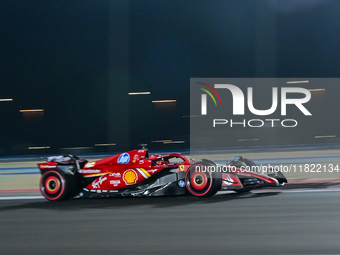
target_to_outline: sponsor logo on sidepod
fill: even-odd
[[[129,162],[130,158],[129,154],[128,153],[124,153],[120,155],[118,159],[118,164],[124,164]]]
[[[181,179],[178,183],[178,184],[180,187],[184,187],[185,186],[185,182],[182,180]]]

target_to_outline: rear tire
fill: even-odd
[[[70,173],[66,173],[60,170],[56,169],[57,170],[51,170],[44,173],[41,178],[40,185],[40,190],[42,194],[47,200],[52,201],[57,201],[66,200],[76,195],[76,187],[77,189],[75,177]]]
[[[199,197],[210,197],[216,194],[221,188],[222,179],[222,175],[220,171],[217,171],[217,168],[213,169],[216,171],[212,171],[207,167],[216,167],[216,165],[209,162],[203,161],[192,165],[188,170],[185,177],[185,181],[187,190],[193,195]]]

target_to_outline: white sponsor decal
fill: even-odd
[[[110,173],[109,176],[112,177],[121,177],[121,173],[117,172],[119,173]]]
[[[142,169],[138,168],[135,169],[146,179],[149,177],[144,173]]]
[[[158,170],[159,169],[151,169],[147,171],[149,172],[153,173],[152,174]]]
[[[102,170],[98,169],[89,169],[87,170],[83,169],[78,171],[80,172],[78,173],[98,173]]]
[[[104,176],[100,177],[96,182],[95,180],[92,184],[93,188],[100,188],[100,184],[101,186],[103,182],[104,181],[108,178],[106,177],[102,177]]]
[[[117,186],[121,183],[120,180],[111,180],[110,183],[111,184],[114,186]]]
[[[94,166],[95,164],[95,162],[88,162],[90,163],[86,163],[85,168],[90,168]]]
[[[42,170],[43,169],[52,168],[56,168],[56,166],[54,165],[41,165]]]
[[[228,179],[224,179],[224,184],[227,185],[231,185],[235,182],[234,181],[230,176],[228,173],[227,178]]]

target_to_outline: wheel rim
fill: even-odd
[[[40,185],[40,189],[43,196],[49,200],[57,200],[61,198],[61,197],[65,192],[65,181],[62,175],[56,171],[49,171],[44,174],[41,179]]]
[[[59,191],[61,187],[60,182],[58,178],[54,176],[49,176],[45,181],[45,186],[44,184],[46,191],[50,194],[55,194]]]
[[[196,171],[191,175],[190,180],[190,182],[193,188],[197,190],[202,190],[207,186],[208,182],[208,177],[206,173],[198,171]]]
[[[189,192],[196,196],[202,196],[206,195],[209,191],[212,185],[212,177],[211,172],[207,169],[205,165],[192,165],[194,166],[190,167],[186,174],[185,181],[186,179],[186,186]]]

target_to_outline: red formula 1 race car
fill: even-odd
[[[254,171],[255,163],[249,159],[237,157],[227,165],[219,165],[210,160],[205,159],[195,163],[178,153],[172,153],[164,155],[148,155],[148,151],[144,146],[142,149],[134,150],[92,162],[77,157],[72,155],[48,157],[46,162],[38,164],[42,175],[40,183],[40,190],[44,197],[51,201],[65,200],[76,197],[92,197],[127,196],[155,196],[191,194],[198,197],[209,197],[221,190],[232,190],[238,192],[243,192],[262,187],[276,187],[288,182],[281,172],[268,172],[267,176]]]

